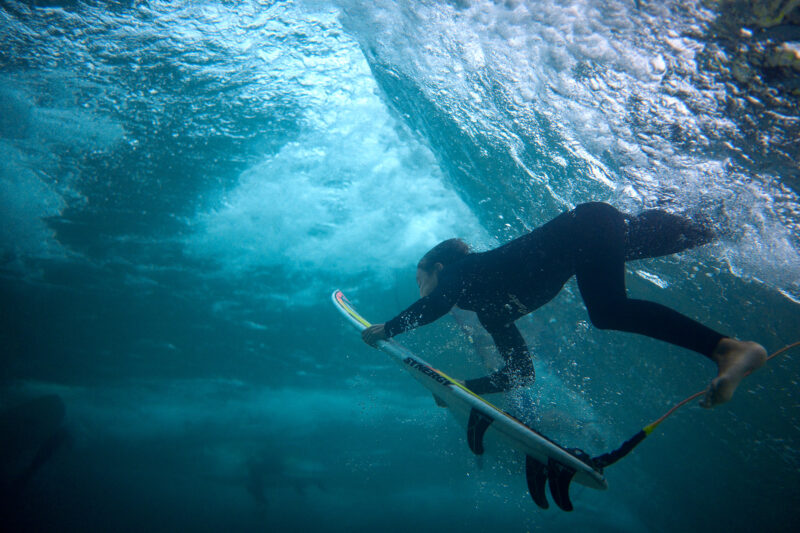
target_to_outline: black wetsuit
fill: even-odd
[[[639,333],[693,350],[709,357],[719,341],[724,336],[665,306],[652,302],[627,298],[625,286],[625,261],[667,255],[709,242],[714,237],[712,232],[688,219],[657,210],[646,211],[637,216],[628,216],[605,203],[588,203],[562,214],[536,230],[490,251],[470,254],[443,269],[438,275],[438,284],[433,291],[385,324],[385,333],[390,337],[436,320],[445,314],[455,305],[463,309],[475,311],[481,323],[492,337],[506,365],[489,376],[467,381],[467,387],[479,394],[504,391],[531,381],[535,373],[525,340],[513,322],[552,300],[574,274],[592,324],[599,328]]]

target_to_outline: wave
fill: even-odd
[[[714,220],[725,245],[714,253],[725,260],[734,275],[764,282],[796,300],[800,297],[800,232],[795,157],[786,155],[797,147],[781,140],[797,136],[800,114],[790,95],[776,100],[771,122],[764,119],[764,104],[755,103],[745,88],[735,86],[720,43],[714,40],[715,13],[693,1],[667,5],[644,3],[640,10],[633,10],[630,2],[466,2],[397,4],[389,1],[363,4],[343,2],[344,25],[360,39],[376,79],[394,108],[430,142],[449,179],[488,230],[503,239],[542,223],[561,210],[587,200],[607,200],[633,212],[654,206]]]

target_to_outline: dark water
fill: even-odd
[[[787,353],[747,380],[731,403],[708,413],[693,405],[680,411],[625,460],[607,470],[608,492],[573,487],[574,513],[538,509],[527,494],[519,460],[488,457],[479,469],[456,422],[384,355],[365,346],[332,309],[328,294],[340,286],[370,320],[384,321],[415,299],[414,262],[434,243],[458,234],[483,250],[533,228],[580,202],[601,199],[631,212],[655,207],[712,220],[721,240],[676,257],[629,264],[629,292],[670,305],[728,334],[760,341],[771,351],[800,338],[800,168],[795,21],[799,16],[790,2],[778,3],[779,25],[737,3],[592,1],[246,2],[0,1],[0,321],[4,520],[12,529],[38,531],[342,531],[365,530],[653,531],[794,530],[800,498],[800,354]],[[702,357],[651,340],[591,328],[573,282],[556,299],[520,324],[534,351],[538,380],[531,392],[540,420],[563,441],[599,453],[611,449],[684,397],[705,387],[714,370]],[[474,377],[484,370],[449,318],[404,336],[403,342],[455,377]],[[52,452],[22,487],[12,485],[53,433]]]

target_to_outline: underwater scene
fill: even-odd
[[[760,342],[770,354],[800,339],[800,6],[795,0],[285,0],[0,0],[0,519],[3,531],[400,531],[553,532],[796,531],[800,509],[800,347],[787,350],[744,379],[730,402],[708,410],[694,400],[676,411],[630,454],[604,470],[607,491],[572,483],[572,512],[536,506],[527,487],[524,456],[510,449],[470,452],[466,429],[401,367],[367,344],[330,302],[338,288],[368,321],[384,323],[417,300],[416,262],[438,242],[459,236],[480,252],[493,249],[586,202],[605,202],[632,216],[652,208],[704,222],[717,236],[711,243],[665,257],[632,261],[625,266],[628,295],[664,304],[728,336]],[[613,450],[685,398],[708,387],[717,370],[711,359],[645,336],[594,327],[573,277],[551,302],[516,322],[532,354],[537,379],[522,389],[486,397],[552,440],[595,457]],[[479,351],[456,312],[395,338],[433,367],[459,380],[481,377],[500,363],[496,352]]]

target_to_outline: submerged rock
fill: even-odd
[[[787,96],[800,97],[800,82],[797,77],[800,72],[800,3],[796,0],[707,0],[706,4],[719,14],[711,27],[712,38],[725,48],[731,60],[730,69],[731,75],[740,83],[746,84],[759,93],[759,86],[766,86]]]

